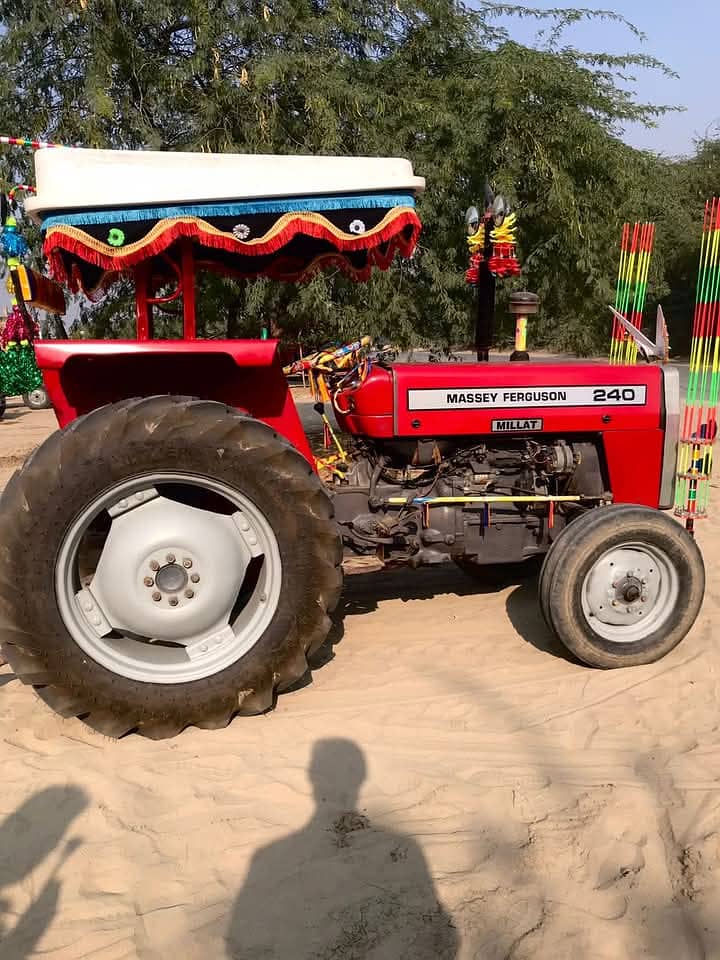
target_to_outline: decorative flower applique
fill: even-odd
[[[250,234],[250,228],[247,224],[239,223],[233,227],[232,232],[233,234],[238,240],[243,241],[247,239]]]
[[[354,234],[361,234],[366,232],[366,227],[364,222],[359,219],[355,219],[350,223],[349,227],[349,231]]]
[[[112,228],[109,232],[107,240],[109,245],[117,247],[124,245],[125,241],[125,234],[120,228]]]

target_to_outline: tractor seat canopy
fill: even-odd
[[[61,148],[40,150],[35,155],[37,194],[26,201],[26,210],[41,227],[53,278],[96,299],[117,279],[149,260],[155,275],[172,277],[177,268],[179,243],[191,241],[196,267],[239,277],[265,277],[296,282],[306,280],[325,268],[339,269],[354,280],[367,280],[373,268],[388,269],[396,253],[412,255],[421,227],[414,200],[424,189],[424,179],[414,176],[410,161],[394,158],[286,156],[96,150]]]

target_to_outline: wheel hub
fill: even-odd
[[[189,579],[186,570],[181,566],[176,563],[169,563],[160,568],[155,577],[155,584],[161,592],[168,594],[176,594],[186,588]]]
[[[617,600],[627,603],[633,603],[641,599],[643,595],[643,584],[636,576],[628,576],[615,586],[616,596]]]
[[[636,641],[651,632],[672,610],[678,598],[677,578],[668,559],[653,548],[642,544],[626,544],[608,550],[595,562],[586,575],[582,590],[582,604],[584,612],[593,630],[605,638],[621,642]]]

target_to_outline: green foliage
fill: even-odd
[[[540,293],[544,309],[534,328],[534,341],[586,352],[606,345],[620,227],[624,219],[644,218],[653,209],[662,214],[657,188],[701,192],[695,167],[682,170],[625,146],[618,138],[623,122],[650,122],[663,108],[637,104],[624,85],[625,72],[637,68],[665,69],[647,55],[612,57],[562,46],[563,28],[583,17],[618,17],[579,10],[539,11],[510,4],[481,3],[472,9],[452,0],[237,0],[73,0],[59,5],[30,0],[21,5],[0,0],[0,125],[13,134],[27,133],[89,146],[278,153],[396,155],[409,157],[429,185],[419,207],[425,227],[416,257],[358,287],[335,275],[319,277],[304,286],[283,286],[263,281],[238,285],[215,277],[203,277],[199,307],[199,329],[205,336],[257,335],[263,325],[306,340],[348,339],[363,331],[405,344],[466,344],[470,338],[463,217],[465,207],[481,198],[486,177],[518,207],[524,276],[518,282]],[[133,330],[130,292],[121,285],[101,306],[81,311],[82,334],[120,336]],[[537,18],[546,29],[543,49],[520,46],[497,23],[500,15]],[[7,181],[29,177],[29,157],[16,151],[4,153],[0,170]],[[665,273],[681,282],[684,272],[665,249],[650,293],[663,294]],[[698,213],[694,206],[677,226],[678,245],[690,249]],[[159,332],[178,332],[180,319],[170,312],[159,319]]]

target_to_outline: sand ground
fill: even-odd
[[[714,625],[719,611],[720,519],[709,520],[700,531],[709,576],[705,609],[693,633],[664,662],[607,674],[570,662],[538,617],[533,580],[485,590],[451,569],[349,577],[329,647],[310,685],[282,697],[274,714],[236,721],[219,733],[191,729],[171,741],[106,740],[74,720],[59,720],[4,667],[0,671],[0,958],[60,960],[306,960],[451,960],[618,960],[641,957],[675,960],[720,958],[720,754],[717,710],[720,650]],[[52,426],[52,414],[13,408],[0,426],[0,484],[16,464]]]

